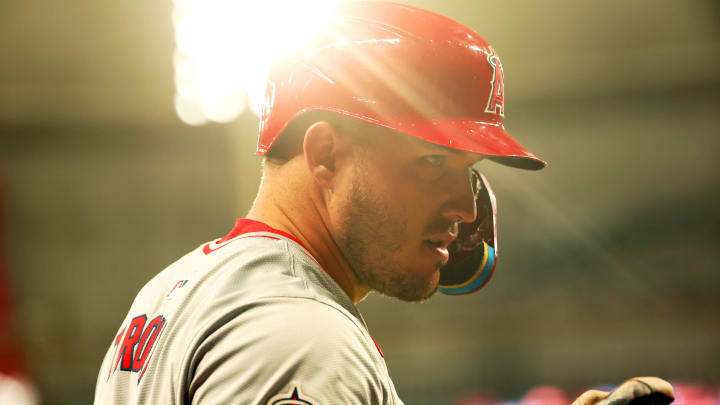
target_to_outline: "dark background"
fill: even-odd
[[[573,393],[588,387],[646,374],[711,385],[720,383],[720,161],[720,3],[709,0],[658,0],[583,2],[569,0],[455,1],[407,1],[453,17],[473,28],[491,42],[502,57],[505,75],[506,127],[519,140],[550,163],[544,172],[522,172],[484,162],[480,167],[492,183],[500,205],[500,261],[493,282],[479,294],[459,298],[439,296],[423,304],[407,304],[373,294],[359,306],[382,349],[400,395],[407,404],[447,404],[468,393],[485,392],[500,398],[516,398],[533,386],[550,383]],[[137,290],[158,271],[201,243],[223,235],[250,207],[259,179],[259,158],[253,155],[258,119],[248,111],[231,123],[190,127],[180,122],[174,111],[172,2],[166,1],[4,1],[0,5],[0,165],[6,184],[5,250],[16,302],[16,323],[25,341],[29,362],[45,404],[91,403],[99,364]]]

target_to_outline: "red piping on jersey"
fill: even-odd
[[[274,233],[292,240],[300,245],[307,250],[307,248],[294,236],[288,233],[271,227],[264,223],[246,218],[240,218],[236,220],[235,227],[225,236],[216,243],[222,243],[245,233],[258,232],[265,232]]]
[[[377,349],[382,358],[384,358],[384,354],[379,345],[371,335],[371,338]]]
[[[254,235],[244,236],[240,235],[223,242],[221,243],[222,239],[215,241],[207,243],[203,248],[203,253],[207,255],[208,254],[213,252],[223,247],[232,242],[237,240],[242,239],[249,237],[261,237],[276,240],[280,240],[280,238],[264,235]],[[210,244],[214,244],[213,248]]]
[[[301,246],[304,250],[309,252],[306,246],[295,237],[288,233],[271,227],[264,223],[246,218],[240,218],[236,220],[235,227],[226,235],[221,239],[214,242],[215,247],[211,247],[211,243],[207,243],[203,248],[203,253],[208,254],[224,246],[224,243],[228,242],[246,233],[263,232],[272,233],[289,239]],[[303,252],[311,259],[322,268],[315,258],[311,255],[305,252]],[[268,236],[261,235],[257,235],[272,239],[279,239]]]

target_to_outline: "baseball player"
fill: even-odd
[[[495,50],[475,32],[447,18],[422,9],[386,2],[357,2],[339,8],[331,24],[309,46],[275,64],[269,77],[256,152],[265,156],[261,186],[251,210],[225,237],[203,244],[155,276],[140,291],[112,341],[98,375],[94,404],[258,404],[262,405],[333,404],[401,404],[380,351],[356,306],[372,290],[407,301],[425,300],[437,290],[450,294],[467,294],[488,282],[496,263],[495,199],[484,177],[472,169],[482,159],[524,169],[541,169],[546,163],[509,136],[503,128],[504,106],[503,67]],[[588,393],[586,404],[598,401],[603,396]]]

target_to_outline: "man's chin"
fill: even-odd
[[[427,300],[431,298],[437,291],[437,284],[435,287],[430,289],[426,292],[418,293],[416,290],[412,293],[407,293],[392,295],[396,298],[406,302],[422,302]]]
[[[432,275],[430,279],[425,279],[405,280],[403,283],[396,279],[392,286],[385,286],[386,288],[375,290],[384,295],[391,296],[406,302],[417,302],[424,301],[428,299],[437,292],[439,281],[439,268]]]

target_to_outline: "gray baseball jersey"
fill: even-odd
[[[224,238],[202,245],[162,271],[142,288],[106,354],[96,383],[95,405],[124,404],[257,404],[261,405],[356,404],[402,404],[389,377],[382,352],[369,334],[364,320],[351,300],[302,245],[291,236],[255,221],[240,219],[233,230]]]

